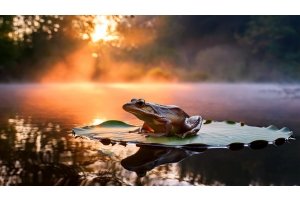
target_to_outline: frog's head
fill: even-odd
[[[134,115],[138,118],[142,120],[147,121],[147,119],[150,119],[158,116],[158,114],[156,110],[154,109],[155,105],[151,103],[146,103],[144,99],[132,99],[131,102],[127,103],[123,105],[123,109],[128,112],[133,114]]]

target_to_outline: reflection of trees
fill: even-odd
[[[135,152],[137,148],[133,146],[124,147],[120,145],[104,145],[97,142],[74,137],[57,124],[51,123],[44,123],[36,124],[31,118],[25,119],[17,117],[13,119],[9,119],[9,124],[6,124],[4,128],[0,130],[0,185],[159,185],[182,184],[189,184],[187,180],[183,182],[179,180],[178,167],[173,164],[162,165],[149,172],[147,176],[140,178],[133,172],[127,171],[121,166],[120,161]]]
[[[0,185],[78,185],[82,182],[82,178],[85,176],[84,169],[80,167],[94,162],[99,160],[98,152],[96,143],[76,139],[73,137],[62,133],[60,126],[56,124],[48,123],[38,125],[25,120],[23,119],[18,118],[14,119],[10,119],[10,124],[3,130],[1,130],[0,149]],[[100,175],[97,180],[102,181],[101,183],[105,185]],[[102,157],[103,161],[108,157]]]
[[[276,151],[274,147],[267,147],[262,151],[246,149],[240,151],[220,150],[208,150],[200,155],[191,156],[184,151],[157,149],[143,149],[138,151],[137,147],[129,145],[125,147],[121,145],[113,144],[106,145],[93,141],[74,137],[58,124],[52,123],[36,123],[32,118],[24,119],[18,117],[9,120],[8,124],[1,125],[0,134],[0,185],[224,185],[268,185],[272,184],[279,185],[289,185],[298,184],[300,175],[291,169],[299,169],[299,164],[291,154],[290,146],[294,152],[298,152],[298,145],[285,145]],[[133,169],[138,171],[140,167],[147,171],[146,176],[138,177],[136,173],[123,168],[121,164],[122,160]],[[164,164],[170,162],[179,162],[182,158],[186,158],[178,164]],[[143,153],[138,156],[133,154],[138,152]],[[138,162],[133,161],[139,158],[143,159]],[[142,163],[146,160],[146,165]]]

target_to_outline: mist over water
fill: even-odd
[[[250,185],[298,185],[300,180],[297,174],[299,159],[299,147],[298,142],[299,128],[299,85],[263,84],[118,84],[13,84],[0,86],[1,113],[0,118],[1,146],[0,161],[1,169],[1,184],[16,185],[182,185]],[[125,147],[120,145],[105,145],[98,142],[77,138],[71,135],[71,128],[91,124],[97,119],[101,120],[116,119],[135,124],[142,124],[134,116],[122,110],[122,105],[134,97],[143,98],[148,101],[164,104],[174,104],[179,106],[191,115],[200,114],[204,119],[241,121],[247,124],[257,126],[267,126],[272,124],[279,128],[287,127],[294,132],[296,140],[278,147],[270,146],[260,150],[243,149],[239,151],[221,150],[208,150],[202,153],[191,156],[178,163],[160,165],[151,170],[143,177],[139,178],[136,173],[125,169],[121,164],[122,160],[138,151],[138,147],[131,145]]]

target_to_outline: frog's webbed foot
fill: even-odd
[[[136,129],[128,132],[131,133],[140,133],[141,132],[141,128],[138,128]]]
[[[191,130],[186,132],[182,134],[175,134],[179,137],[184,138],[187,136],[193,136],[197,135],[197,134],[200,129],[193,129]]]
[[[144,135],[154,137],[159,137],[166,136],[169,134],[165,133],[159,133],[147,132],[143,132],[145,133],[141,133]]]
[[[159,137],[167,135],[166,133],[158,133],[150,132],[149,130],[141,128],[137,128],[139,129],[136,129],[128,132],[131,133],[136,133],[146,135],[146,136]]]

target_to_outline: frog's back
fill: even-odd
[[[171,118],[176,118],[181,119],[185,120],[184,119],[189,117],[189,115],[182,110],[182,109],[177,106],[173,105],[158,105],[160,106],[156,107],[157,111],[166,117]]]

